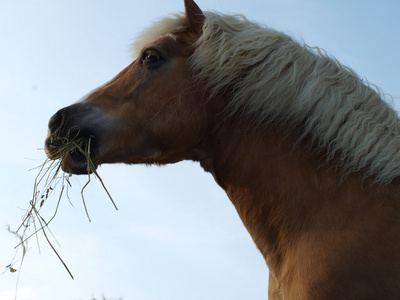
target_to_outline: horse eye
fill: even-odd
[[[147,54],[146,55],[144,59],[144,61],[149,62],[153,62],[158,60],[159,58],[159,56],[154,54],[149,53]]]
[[[141,58],[141,62],[147,66],[148,67],[154,67],[160,63],[161,61],[162,60],[160,55],[154,50],[145,50]]]

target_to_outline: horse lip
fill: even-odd
[[[88,168],[88,158],[82,153],[77,150],[70,153],[64,154],[58,152],[58,148],[63,144],[60,144],[55,137],[51,135],[46,138],[45,145],[45,152],[48,158],[52,160],[61,159],[61,167],[64,172],[72,174],[89,174],[93,172],[93,168]],[[96,151],[95,147],[91,147],[90,160],[93,165],[94,169],[97,169],[98,164],[96,158]]]
[[[62,158],[61,166],[64,172],[71,174],[75,174],[77,175],[94,173],[92,172],[95,171],[88,167],[88,162],[86,158],[81,153],[78,157],[78,155],[74,155],[74,153],[69,153]],[[91,156],[91,160],[95,169],[97,168],[97,164],[93,158]]]

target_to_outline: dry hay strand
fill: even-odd
[[[64,172],[61,168],[62,159],[67,155],[73,153],[79,153],[85,156],[87,164],[87,173],[88,179],[81,191],[81,196],[86,214],[90,223],[91,221],[86,204],[84,195],[84,191],[91,181],[91,174],[94,174],[101,184],[116,210],[118,209],[112,197],[98,173],[90,156],[91,137],[79,137],[75,136],[74,138],[57,138],[57,140],[52,140],[52,144],[55,150],[51,154],[51,159],[46,159],[44,163],[38,167],[39,171],[35,179],[32,198],[29,202],[29,206],[18,229],[14,231],[8,230],[20,239],[20,243],[14,249],[22,248],[22,256],[20,265],[20,269],[28,248],[28,241],[35,236],[39,251],[40,253],[40,246],[38,234],[40,232],[43,234],[47,242],[65,268],[72,279],[74,278],[71,272],[59,254],[49,238],[49,233],[58,244],[57,240],[50,230],[49,225],[57,215],[61,200],[65,194],[72,206],[68,192],[68,188],[72,187],[70,180],[71,175]],[[47,222],[40,213],[42,207],[59,186],[61,186],[56,206],[52,215]],[[16,272],[15,266],[15,255],[11,263],[6,268],[11,272]],[[29,234],[32,230],[34,232]]]

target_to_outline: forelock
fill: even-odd
[[[169,36],[175,38],[174,34],[187,31],[188,26],[185,14],[181,13],[176,15],[173,17],[167,17],[160,20],[156,22],[150,27],[144,30],[135,41],[132,46],[132,57],[137,58],[142,50],[148,45],[152,44],[160,38],[164,36]]]

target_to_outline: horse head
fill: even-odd
[[[189,59],[194,50],[193,45],[201,32],[204,19],[203,13],[193,1],[185,1],[186,15],[177,22],[170,20],[171,24],[163,24],[169,32],[145,33],[143,38],[148,44],[142,45],[138,57],[112,80],[92,92],[77,103],[59,110],[49,121],[49,132],[45,144],[46,153],[50,159],[62,158],[62,167],[65,172],[80,174],[88,172],[87,159],[80,151],[63,151],[63,146],[72,141],[83,140],[86,149],[90,140],[90,157],[95,167],[104,163],[131,163],[161,164],[174,162],[194,156],[197,149],[202,147],[202,139],[209,125],[207,102],[203,101],[206,96],[204,91],[194,86],[196,79],[189,65]]]

